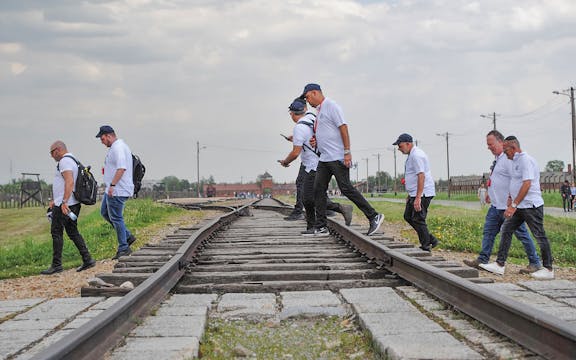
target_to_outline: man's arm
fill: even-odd
[[[339,129],[343,143],[345,153],[344,156],[344,165],[348,167],[349,169],[352,165],[352,156],[350,152],[350,140],[349,135],[348,128],[346,124],[344,124],[339,127]]]
[[[69,209],[67,203],[73,191],[74,186],[73,171],[69,170],[66,170],[61,173],[64,179],[64,191],[63,200],[61,205],[61,209],[63,214],[67,215],[70,210]]]
[[[416,197],[414,201],[414,209],[418,212],[422,211],[421,203],[421,199],[423,192],[424,185],[425,179],[425,173],[421,172],[417,174],[417,190]]]
[[[524,180],[520,189],[517,195],[513,201],[516,205],[520,203],[525,197],[529,190],[531,185],[531,180]],[[511,217],[515,212],[517,207],[512,207],[510,202],[504,214],[506,218],[507,217]]]
[[[116,171],[110,185],[108,190],[108,194],[109,196],[113,196],[113,189],[115,185],[119,182],[126,170],[127,169],[118,168],[120,169],[116,169]]]
[[[302,146],[296,146],[294,145],[292,150],[287,156],[284,160],[279,160],[280,164],[285,167],[288,167],[291,162],[298,158],[302,150]]]

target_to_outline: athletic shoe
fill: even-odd
[[[129,238],[128,236],[127,242],[130,247],[137,239],[132,233]]]
[[[315,228],[309,229],[305,231],[301,232],[302,236],[315,236],[313,237],[322,236],[329,236],[330,234],[329,230],[325,227],[324,227],[317,229]]]
[[[288,221],[292,221],[303,220],[304,219],[304,215],[301,213],[292,213],[288,216],[283,218],[285,219],[284,220]]]
[[[345,221],[345,225],[348,226],[350,225],[352,220],[353,214],[353,207],[352,205],[344,204],[340,204],[341,211]]]
[[[112,258],[112,260],[116,260],[123,256],[127,256],[131,254],[132,252],[130,248],[129,248],[126,250],[122,251],[118,251]]]
[[[41,272],[42,275],[50,275],[62,272],[63,270],[62,266],[58,266],[54,267],[51,266],[51,267],[42,271]]]
[[[75,270],[78,272],[80,272],[87,269],[94,267],[96,263],[95,260],[92,259],[87,262],[84,263]]]
[[[505,270],[505,266],[501,266],[496,262],[492,262],[494,263],[484,264],[479,264],[479,267],[482,269],[498,275],[504,275]]]
[[[529,264],[526,268],[520,269],[519,272],[521,274],[531,274],[535,272],[536,272],[542,268],[541,266],[537,266],[533,264]]]
[[[531,275],[534,279],[541,280],[550,280],[554,279],[554,270],[550,270],[544,267],[539,270],[531,274]]]
[[[478,259],[470,260],[465,259],[464,261],[463,259],[463,263],[468,266],[474,268],[478,269],[480,268],[479,265],[482,264]]]
[[[368,236],[373,234],[378,230],[384,219],[384,215],[380,214],[377,214],[374,218],[370,220],[370,225],[369,229],[367,233]]]

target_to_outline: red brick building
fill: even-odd
[[[214,184],[210,185],[206,184],[203,187],[203,193],[207,194],[208,187],[212,187],[212,191],[215,197],[231,197],[238,196],[241,194],[253,194],[257,196],[264,195],[262,196],[270,195],[274,196],[279,195],[284,195],[295,194],[296,190],[296,187],[294,183],[275,184],[272,176],[266,172],[263,175],[259,176],[260,182],[250,183],[241,183],[229,184],[225,183],[219,184]]]

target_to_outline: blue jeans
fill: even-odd
[[[500,231],[505,220],[504,215],[504,210],[497,210],[494,206],[490,206],[486,215],[483,233],[482,245],[482,249],[478,257],[479,261],[484,264],[488,263],[493,249],[495,238]],[[525,224],[522,221],[513,232],[523,245],[530,264],[540,267],[540,259],[536,251],[534,243],[528,232]]]
[[[127,240],[131,235],[125,225],[123,217],[123,212],[125,205],[125,203],[128,197],[109,196],[108,194],[105,194],[101,206],[101,214],[103,218],[113,226],[117,234],[118,246],[118,252],[130,249]]]
[[[500,265],[504,264],[507,258],[513,232],[521,226],[525,222],[533,233],[539,245],[541,251],[543,266],[551,270],[552,270],[552,257],[550,244],[545,232],[543,224],[544,215],[543,206],[535,208],[529,208],[517,209],[513,216],[505,221],[502,227],[502,232],[501,241],[497,257],[497,261]]]

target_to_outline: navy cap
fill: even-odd
[[[114,131],[112,127],[108,125],[105,125],[101,126],[97,135],[96,134],[96,138],[100,138],[101,136],[105,134],[114,133]]]
[[[412,136],[406,133],[402,133],[398,138],[392,145],[397,145],[402,142],[407,142],[412,143],[413,141],[413,140]]]
[[[321,91],[321,89],[320,85],[314,83],[310,83],[305,86],[302,95],[299,97],[304,98],[306,94],[306,93],[310,91],[315,90]]]
[[[289,110],[297,114],[300,114],[304,112],[305,110],[306,102],[300,98],[297,98],[290,104],[289,109]]]

